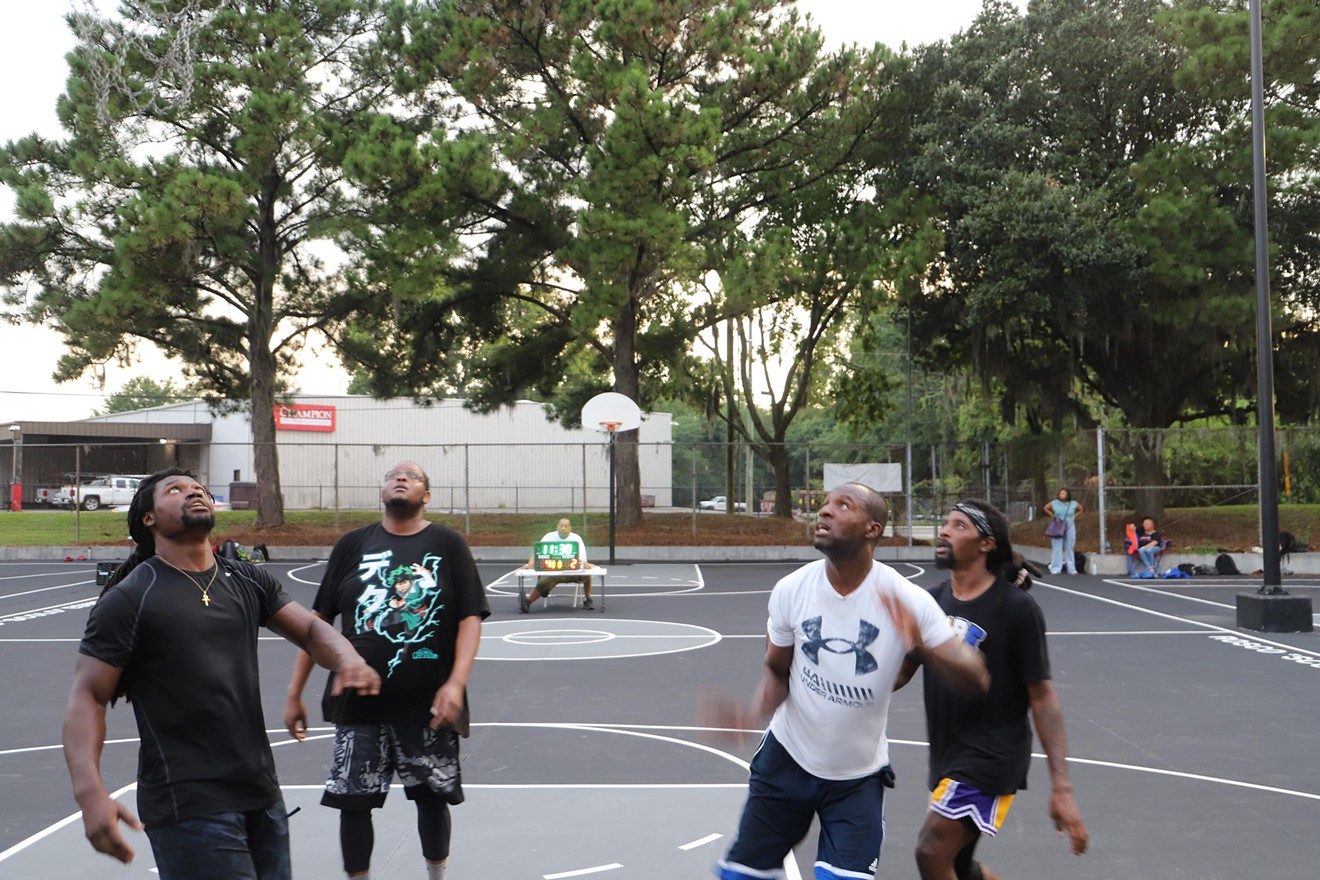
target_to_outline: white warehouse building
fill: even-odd
[[[371,509],[377,507],[382,476],[398,460],[414,459],[426,469],[431,481],[431,510],[569,511],[608,508],[609,436],[591,428],[567,429],[548,417],[544,404],[524,400],[485,415],[466,409],[462,400],[441,400],[425,406],[404,399],[382,400],[364,396],[293,395],[276,407],[278,455],[282,489],[287,509]],[[195,401],[91,418],[75,424],[133,424],[141,437],[146,426],[210,425],[210,439],[181,441],[160,437],[165,462],[193,468],[217,498],[245,508],[254,494],[254,448],[250,421],[246,413],[213,413],[203,402]],[[667,413],[643,413],[638,435],[643,504],[664,507],[672,505],[672,416]]]

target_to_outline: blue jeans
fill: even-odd
[[[147,830],[160,877],[164,880],[292,880],[287,815],[284,803],[281,799],[266,808],[243,812],[233,812],[195,818],[153,827]]]
[[[1074,521],[1070,520],[1066,522],[1065,536],[1051,539],[1052,547],[1051,561],[1049,567],[1050,572],[1057,574],[1064,570],[1071,574],[1077,574],[1075,562],[1076,527]]]
[[[1144,565],[1149,569],[1158,569],[1158,560],[1161,549],[1159,545],[1152,542],[1138,548],[1138,553]]]

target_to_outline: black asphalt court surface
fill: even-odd
[[[573,608],[565,597],[520,616],[512,564],[480,566],[493,609],[470,685],[474,731],[462,744],[466,803],[455,808],[450,878],[704,878],[735,832],[755,739],[714,738],[697,727],[698,693],[709,686],[746,699],[760,674],[769,589],[796,563],[610,565],[607,613]],[[1258,588],[1248,577],[1163,582],[1062,575],[1048,577],[1033,590],[1046,615],[1054,677],[1065,713],[1076,796],[1092,835],[1092,852],[1073,858],[1046,815],[1050,779],[1040,756],[999,837],[982,842],[977,854],[988,866],[1014,880],[1166,878],[1306,878],[1320,876],[1320,762],[1314,759],[1320,720],[1320,638],[1313,634],[1267,635],[1235,628],[1235,593]],[[1,563],[0,570],[0,878],[150,878],[156,876],[146,836],[129,832],[138,857],[126,868],[94,852],[84,838],[61,752],[60,728],[79,638],[97,590],[94,563]],[[340,877],[336,812],[318,804],[330,754],[329,727],[315,721],[308,742],[294,743],[280,725],[294,648],[271,634],[259,642],[266,718],[288,807],[302,807],[291,819],[295,878]],[[925,809],[926,740],[920,685],[916,681],[894,696],[889,729],[897,785],[886,804],[887,834],[878,877],[917,877],[912,852]],[[386,880],[423,877],[412,807],[397,789],[377,814],[373,877]],[[106,787],[133,807],[137,744],[131,708],[111,709],[102,766]],[[310,605],[323,563],[270,563],[296,600]],[[785,867],[789,878],[812,877],[814,832]],[[896,562],[895,569],[926,586],[943,577],[931,567]],[[325,677],[314,673],[305,701],[314,712]],[[1315,581],[1289,580],[1292,593],[1315,597]]]

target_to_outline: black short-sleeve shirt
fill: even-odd
[[[147,826],[224,812],[258,809],[272,804],[280,795],[260,699],[257,652],[258,629],[291,600],[270,574],[247,563],[217,559],[216,581],[206,590],[211,603],[205,606],[198,583],[153,556],[105,593],[91,611],[79,652],[121,669],[120,685],[133,707],[140,736],[138,810]],[[204,587],[210,578],[210,571],[194,575]]]
[[[383,679],[380,695],[366,696],[348,691],[333,699],[328,684],[322,701],[326,721],[338,724],[410,721],[426,722],[435,692],[447,681],[453,666],[459,622],[470,616],[489,617],[489,606],[471,552],[461,534],[434,522],[414,535],[393,535],[377,522],[345,534],[336,543],[312,608],[326,620],[340,619],[341,632]]]
[[[1032,741],[1028,717],[1030,703],[1027,685],[1050,679],[1050,671],[1043,615],[1033,597],[1002,579],[970,603],[957,600],[948,580],[930,591],[960,636],[983,653],[990,677],[990,691],[982,697],[955,690],[927,670],[923,677],[930,755],[928,786],[932,789],[945,777],[967,783],[988,794],[1009,794],[1026,787]]]

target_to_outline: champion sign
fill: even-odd
[[[333,432],[335,428],[335,406],[317,406],[297,404],[286,404],[274,406],[274,417],[277,430],[324,432]]]

